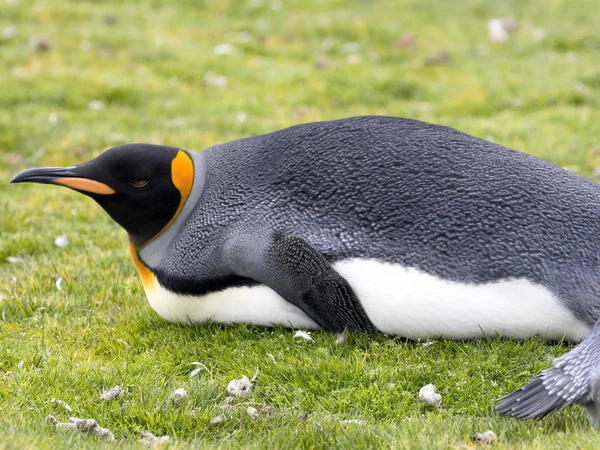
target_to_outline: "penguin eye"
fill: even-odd
[[[131,181],[128,183],[136,187],[143,187],[148,184],[149,180],[145,179],[139,179]]]

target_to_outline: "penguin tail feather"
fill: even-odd
[[[538,419],[563,408],[572,403],[555,392],[551,392],[543,382],[542,374],[532,378],[530,383],[497,400],[500,404],[495,407],[496,413],[502,416],[515,417],[521,419]]]

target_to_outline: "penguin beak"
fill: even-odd
[[[26,170],[20,173],[13,178],[10,183],[32,182],[36,183],[62,185],[81,192],[93,194],[108,195],[115,193],[114,189],[107,185],[98,181],[83,177],[76,173],[77,167],[68,167],[66,168],[35,168]]]

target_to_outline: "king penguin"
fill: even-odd
[[[445,127],[402,118],[370,116],[298,125],[271,133],[216,145],[197,153],[162,145],[134,144],[112,148],[85,164],[64,168],[35,168],[20,173],[11,182],[39,182],[65,186],[92,197],[128,233],[130,255],[141,278],[151,307],[164,319],[182,323],[214,322],[285,326],[355,332],[379,331],[412,339],[441,338],[467,339],[498,335],[526,338],[535,335],[551,340],[579,341],[587,336],[600,315],[600,188],[595,183],[537,158]]]

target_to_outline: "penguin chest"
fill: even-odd
[[[146,294],[151,307],[164,319],[169,321],[188,324],[199,323],[210,321],[229,324],[238,323],[247,323],[262,326],[282,326],[315,329],[320,328],[313,320],[297,307],[286,301],[271,289],[263,285],[243,287],[234,287],[200,296],[181,295],[170,291],[161,286],[155,278],[151,286],[145,286]]]
[[[589,326],[575,318],[547,288],[524,279],[511,279],[482,284],[469,284],[441,279],[413,268],[367,259],[347,259],[334,264],[334,269],[349,282],[370,320],[379,331],[412,339],[444,338],[469,339],[500,335],[524,339],[536,335],[545,339],[579,341],[589,333]],[[183,323],[196,323],[208,321],[223,323],[247,323],[263,326],[282,326],[315,329],[320,327],[299,308],[286,301],[267,286],[234,287],[200,296],[181,295],[168,291],[155,279],[150,283],[144,283],[150,305],[163,318],[169,321]]]
[[[385,333],[417,339],[439,338],[470,339],[484,337],[507,336],[523,339],[534,336],[550,340],[580,341],[589,333],[590,327],[576,318],[547,288],[524,279],[510,279],[481,284],[469,284],[445,280],[413,268],[366,259],[350,259],[337,263],[334,267],[351,285],[370,319],[377,329]]]

